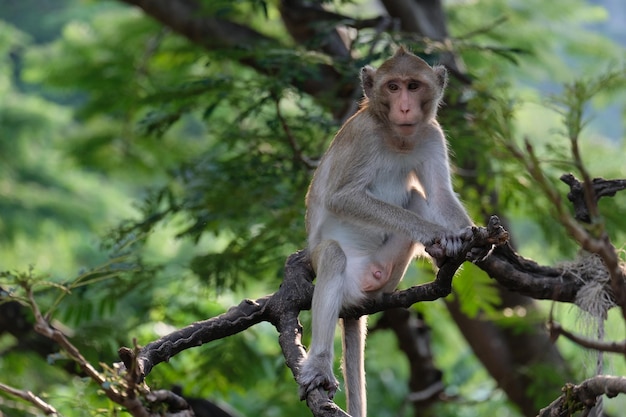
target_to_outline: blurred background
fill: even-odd
[[[521,163],[503,145],[529,139],[540,157],[545,175],[565,197],[569,188],[557,180],[561,174],[575,170],[569,150],[572,114],[583,114],[579,139],[585,165],[593,177],[626,178],[625,154],[626,86],[626,3],[620,0],[525,0],[373,1],[183,0],[161,1],[0,0],[0,259],[0,288],[11,293],[16,275],[24,274],[36,282],[38,304],[92,363],[113,364],[120,346],[143,345],[187,324],[218,315],[244,298],[257,298],[278,290],[286,256],[305,246],[304,196],[316,163],[342,122],[355,111],[361,95],[357,72],[364,64],[378,64],[401,43],[430,62],[447,64],[452,76],[440,118],[451,145],[455,188],[478,225],[495,213],[505,220],[517,252],[544,265],[561,265],[575,258],[580,250],[554,218],[552,203],[540,193]],[[565,340],[553,344],[543,328],[549,312],[572,329],[595,338],[599,322],[573,306],[534,301],[503,290],[474,265],[466,265],[455,280],[454,293],[446,299],[371,316],[366,359],[371,416],[533,416],[557,397],[564,382],[584,379],[595,374],[597,356]],[[152,389],[180,386],[185,397],[208,399],[239,416],[310,416],[281,353],[275,328],[265,322],[235,336],[184,352],[153,370],[146,381]],[[52,342],[34,334],[31,311],[15,300],[0,304],[0,382],[38,394],[67,417],[120,413]],[[622,247],[626,237],[626,197],[621,195],[600,201],[602,215],[615,246]],[[0,415],[24,416],[42,413],[26,403],[0,392]],[[433,279],[430,263],[419,259],[401,285],[405,287]],[[624,340],[624,324],[610,312],[605,338]],[[605,372],[624,376],[624,362],[605,355]],[[620,416],[626,399],[605,401],[607,415]],[[308,312],[302,312],[306,345],[309,339]]]

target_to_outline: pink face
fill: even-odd
[[[443,66],[430,66],[420,58],[400,48],[393,57],[384,62],[378,69],[368,66],[364,67],[361,72],[361,79],[364,92],[367,98],[367,107],[373,115],[389,126],[396,134],[405,138],[416,134],[420,127],[431,122],[435,118],[438,104],[447,83],[447,72]]]
[[[389,103],[389,119],[395,132],[402,136],[409,136],[415,133],[419,123],[423,122],[425,118],[422,106],[424,97],[427,93],[426,89],[421,81],[412,79],[393,79],[388,81],[382,87]]]

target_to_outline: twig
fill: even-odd
[[[468,32],[456,37],[459,41],[468,39],[475,36],[483,34],[492,32],[496,27],[501,25],[505,23],[509,20],[509,16],[504,15],[497,18],[488,24]]]
[[[42,411],[47,415],[56,416],[61,416],[55,408],[44,401],[39,397],[34,394],[30,391],[26,391],[17,389],[4,384],[0,382],[0,390],[12,395],[23,399],[29,402]]]
[[[605,342],[595,339],[589,339],[572,333],[566,330],[558,323],[550,321],[548,324],[549,331],[552,339],[555,340],[561,335],[565,337],[569,340],[587,349],[592,349],[603,352],[626,354],[626,342]]]
[[[102,385],[106,382],[106,378],[101,374],[85,359],[77,348],[67,339],[63,333],[51,326],[43,316],[34,298],[34,295],[31,286],[27,290],[27,296],[35,318],[35,322],[34,327],[35,331],[57,342],[61,347],[80,367],[82,371],[98,384]],[[121,399],[121,394],[113,388],[110,388],[111,393],[117,400]]]
[[[135,417],[150,417],[150,414],[144,405],[136,395],[126,395],[118,390],[104,375],[99,372],[84,358],[80,352],[67,338],[62,332],[51,326],[41,313],[40,309],[35,300],[31,286],[25,288],[27,292],[27,297],[35,319],[34,327],[35,331],[55,341],[70,357],[74,362],[78,364],[82,371],[98,384],[108,398],[114,402],[123,406],[127,409],[129,413]]]
[[[305,155],[303,153],[289,125],[282,114],[280,107],[280,98],[275,96],[274,99],[277,117],[286,135],[289,144],[294,154],[294,157],[298,160],[303,162],[307,168],[312,169],[317,167],[318,163]]]

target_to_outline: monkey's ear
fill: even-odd
[[[372,96],[374,84],[374,77],[376,73],[376,69],[368,65],[361,69],[361,82],[362,86],[365,96],[369,98]]]
[[[433,67],[433,69],[437,77],[438,82],[442,90],[446,88],[448,80],[448,73],[445,67],[441,65],[437,65]]]

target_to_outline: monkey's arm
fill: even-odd
[[[409,237],[416,242],[426,243],[434,237],[443,235],[449,230],[445,227],[430,221],[414,212],[397,205],[391,204],[381,200],[365,189],[352,188],[332,193],[327,202],[326,208],[335,215],[344,220],[357,223],[362,227],[369,228],[373,227],[380,230],[397,232]]]
[[[464,245],[474,238],[479,228],[473,222],[455,193],[452,188],[449,177],[445,178],[440,178],[433,190],[432,197],[434,204],[441,209],[439,213],[448,223],[446,223],[450,231],[426,243],[426,252],[430,254],[435,260],[438,268],[450,258],[455,257]],[[473,246],[467,254],[467,259],[473,262],[482,260],[491,253],[493,247],[492,243],[481,246]],[[448,185],[444,186],[446,179]]]
[[[455,193],[452,184],[452,178],[450,170],[450,163],[442,137],[441,140],[431,143],[430,149],[432,157],[423,163],[423,167],[420,173],[420,179],[428,200],[428,205],[437,217],[436,222],[446,226],[451,231],[457,231],[463,228],[474,225],[466,210]]]
[[[420,172],[420,178],[424,193],[416,195],[412,199],[409,209],[418,213],[422,213],[431,221],[444,227],[446,231],[432,237],[426,242],[427,252],[433,255],[427,248],[435,244],[437,249],[431,252],[437,252],[437,256],[433,256],[439,266],[449,258],[457,255],[465,243],[471,240],[476,230],[476,226],[469,216],[466,210],[454,191],[452,185],[447,153],[443,142],[431,142],[430,153],[433,157],[423,163]],[[476,260],[484,258],[491,249],[491,244],[489,247],[472,249],[469,259]]]

